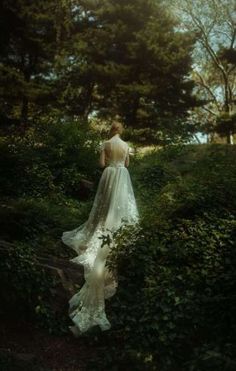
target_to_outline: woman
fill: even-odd
[[[112,239],[112,234],[124,224],[134,224],[138,222],[139,216],[129,173],[127,169],[129,162],[129,145],[119,137],[123,131],[122,123],[114,122],[111,127],[110,132],[110,139],[104,142],[101,148],[100,157],[100,167],[105,168],[102,174],[92,208],[88,220],[79,227],[71,231],[63,232],[62,241],[77,252],[77,256],[70,260],[84,266],[84,272],[85,282],[82,288],[69,300],[69,315],[75,325],[69,327],[75,336],[83,332],[96,325],[100,326],[101,330],[108,330],[111,326],[105,314],[105,299],[114,295],[117,285],[116,279],[106,267],[106,258],[110,249],[115,242]],[[108,245],[103,246],[101,237],[108,234],[111,238],[112,243]]]

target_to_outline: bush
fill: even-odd
[[[11,247],[8,245],[5,249],[1,248],[0,274],[1,278],[1,289],[0,293],[1,297],[1,313],[5,310],[10,311],[14,316],[27,318],[35,315],[34,309],[41,303],[46,294],[48,294],[51,283],[46,276],[44,271],[36,265],[33,249],[29,246],[25,244],[18,244]]]
[[[117,294],[110,305],[110,316],[116,332],[122,336],[124,347],[122,355],[125,362],[134,362],[135,369],[162,370],[197,370],[196,365],[203,364],[203,360],[212,349],[218,349],[219,356],[216,361],[207,363],[219,365],[214,370],[221,371],[228,361],[223,355],[225,346],[228,343],[228,358],[231,363],[235,362],[234,346],[236,338],[236,323],[235,319],[236,303],[235,291],[236,287],[236,275],[235,271],[236,257],[235,245],[236,239],[236,221],[232,215],[224,215],[220,218],[214,215],[205,213],[193,220],[183,219],[169,221],[169,225],[152,225],[135,233],[134,229],[121,231],[118,239],[119,243],[110,257],[110,267],[116,268],[119,273],[119,285]],[[114,352],[112,363],[118,362]]]
[[[185,217],[190,218],[205,211],[209,212],[213,211],[220,216],[222,212],[226,210],[233,214],[236,214],[236,201],[235,197],[236,189],[236,169],[235,165],[236,155],[236,149],[234,146],[214,145],[205,145],[199,146],[171,146],[152,153],[138,160],[133,165],[133,176],[136,193],[138,194],[138,201],[143,214],[147,214],[150,220],[165,219],[172,217]]]
[[[29,198],[27,199],[12,200],[2,204],[0,208],[1,239],[11,242],[21,241],[27,243],[34,248],[34,252],[40,255],[45,253],[65,257],[70,257],[74,256],[73,251],[61,243],[61,236],[63,231],[72,229],[86,220],[90,203],[79,202],[68,198],[52,199],[54,198],[35,199]]]
[[[126,228],[117,234],[117,246],[109,257],[109,268],[117,270],[119,284],[117,294],[107,305],[109,318],[114,327],[107,336],[107,341],[110,345],[109,355],[104,361],[100,360],[100,369],[123,369],[173,371],[195,371],[234,369],[236,360],[235,356],[236,324],[235,318],[236,304],[236,275],[235,271],[236,257],[236,206],[235,202],[236,180],[236,169],[234,165],[236,150],[233,146],[214,146],[173,146],[147,155],[132,164],[132,177],[142,218],[140,229]],[[117,344],[119,344],[119,354],[117,354]]]
[[[98,141],[89,128],[75,122],[71,123],[52,122],[48,123],[39,123],[27,131],[23,137],[16,134],[9,137],[1,137],[0,144],[0,192],[2,196],[16,197],[21,196],[44,196],[50,194],[63,192],[68,195],[76,195],[79,199],[79,184],[82,178],[87,178],[95,181],[98,175],[97,162]]]
[[[55,300],[54,290],[58,283],[58,279],[47,272],[37,262],[36,255],[33,247],[28,244],[19,242],[13,245],[6,244],[2,244],[0,251],[1,258],[0,261],[0,279],[1,283],[0,290],[0,297],[1,303],[0,314],[9,318],[13,318],[19,320],[26,319],[42,327],[46,328],[49,332],[56,333],[64,332],[69,321],[65,312],[64,316],[58,314],[55,310],[53,303]]]

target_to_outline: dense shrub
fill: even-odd
[[[0,210],[0,222],[1,228],[0,235],[0,239],[11,242],[19,241],[25,242],[31,246],[38,255],[49,254],[65,257],[71,257],[75,255],[73,251],[61,243],[61,236],[63,231],[75,228],[78,224],[82,224],[86,219],[90,206],[90,202],[85,203],[70,199],[61,197],[59,201],[58,197],[55,199],[51,198],[37,199],[32,198],[13,200],[2,203]]]
[[[0,138],[0,192],[2,196],[39,196],[62,192],[66,194],[75,196],[79,199],[79,187],[81,179],[86,178],[94,180],[97,179],[97,153],[99,143],[94,134],[85,126],[76,122],[69,123],[55,122],[43,123],[41,122],[31,128],[22,136],[15,134],[14,135]]]
[[[236,276],[235,272],[236,256],[236,205],[235,201],[236,183],[236,148],[232,146],[172,146],[132,160],[130,170],[142,219],[139,228],[127,228],[117,233],[117,246],[109,257],[109,265],[118,272],[119,284],[117,294],[107,302],[107,314],[113,326],[106,334],[95,330],[84,336],[90,341],[105,347],[102,358],[89,362],[92,370],[118,370],[122,369],[170,371],[218,371],[235,369],[236,312]],[[19,284],[19,303],[24,300],[21,294],[24,283],[31,275],[31,282],[26,282],[26,310],[33,314],[37,306],[37,318],[48,327],[59,328],[65,321],[59,321],[50,310],[46,289],[43,304],[30,299],[34,284],[38,294],[38,276],[30,262],[36,253],[49,253],[69,257],[71,253],[59,242],[62,231],[71,229],[87,219],[92,199],[84,203],[68,198],[74,181],[74,188],[83,174],[96,180],[99,175],[92,160],[91,168],[85,169],[87,154],[83,160],[83,166],[76,165],[76,149],[74,153],[70,144],[61,159],[57,159],[59,138],[55,139],[52,134],[48,147],[40,148],[39,162],[45,164],[45,158],[50,158],[53,190],[47,185],[36,194],[37,198],[27,198],[3,202],[0,211],[0,220],[2,227],[2,235],[5,239],[21,241],[22,251],[16,250],[13,258],[4,257],[0,270],[6,290],[5,295],[9,292],[13,293]],[[40,172],[31,173],[32,167],[27,179],[34,179],[36,188],[40,186]],[[6,273],[16,269],[18,280],[13,277],[6,283]],[[11,180],[14,173],[14,161],[20,157],[12,155]],[[16,178],[22,191],[23,177]],[[31,189],[27,188],[26,194],[31,194]],[[10,144],[2,142],[2,148]],[[10,183],[5,184],[7,190]]]
[[[235,318],[236,304],[236,275],[235,271],[236,257],[235,245],[236,241],[236,221],[232,215],[224,215],[220,218],[212,214],[204,214],[193,220],[181,219],[157,226],[153,224],[146,228],[136,232],[136,237],[133,229],[127,230],[120,234],[118,246],[110,258],[110,265],[117,268],[119,273],[119,285],[117,294],[110,304],[110,315],[116,331],[122,335],[124,347],[122,355],[124,363],[134,362],[135,369],[171,370],[222,370],[228,362],[235,365],[236,322]],[[114,352],[112,363],[119,362]],[[226,345],[228,354],[226,358],[225,349]],[[212,359],[206,356],[210,354]]]
[[[151,154],[133,163],[132,173],[139,206],[141,210],[142,219],[139,230],[131,228],[120,231],[117,237],[118,245],[109,258],[110,267],[117,270],[119,282],[117,294],[108,304],[108,314],[113,324],[113,330],[107,336],[111,348],[105,362],[100,360],[100,369],[122,369],[176,371],[234,370],[236,362],[235,354],[236,326],[235,316],[236,306],[236,276],[235,272],[236,256],[236,206],[235,202],[236,170],[234,163],[236,149],[231,146],[174,146]],[[119,345],[119,353],[117,353],[117,341]]]
[[[14,244],[1,243],[0,254],[0,300],[1,302],[0,315],[14,320],[25,320],[29,321],[36,326],[46,328],[50,333],[59,334],[63,332],[68,332],[69,319],[66,311],[67,307],[65,307],[65,312],[63,315],[61,308],[57,308],[57,300],[56,296],[58,284],[61,284],[60,277],[52,274],[38,263],[34,247],[29,244],[18,242]]]
[[[155,151],[141,159],[137,159],[133,166],[132,170],[135,187],[142,214],[148,213],[150,220],[163,219],[167,219],[172,216],[190,218],[195,215],[204,211],[214,211],[217,215],[221,215],[222,210],[227,210],[232,213],[236,213],[236,200],[235,196],[236,190],[236,150],[235,146],[214,145],[189,145],[187,146],[171,146],[159,151]]]
[[[18,243],[20,244],[12,246],[8,245],[5,248],[1,247],[0,273],[1,287],[0,291],[1,303],[1,314],[3,314],[6,310],[8,315],[10,314],[15,318],[33,318],[36,314],[35,310],[37,305],[43,305],[46,297],[49,293],[49,289],[52,285],[52,283],[45,273],[43,269],[37,266],[34,256],[34,250],[28,245]]]

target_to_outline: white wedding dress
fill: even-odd
[[[115,294],[118,283],[113,274],[106,268],[106,259],[110,249],[114,246],[115,241],[112,237],[114,232],[120,228],[122,224],[136,224],[139,219],[139,215],[129,173],[127,169],[129,162],[129,147],[127,143],[122,140],[118,133],[109,140],[103,143],[100,156],[100,162],[105,168],[102,174],[94,201],[88,220],[83,224],[74,230],[62,233],[62,241],[76,251],[77,256],[70,260],[84,266],[85,282],[81,289],[69,300],[69,315],[75,325],[70,328],[75,336],[86,331],[95,325],[99,325],[102,331],[108,330],[111,326],[105,312],[105,300]],[[108,234],[111,242],[102,246],[103,242],[101,237]]]

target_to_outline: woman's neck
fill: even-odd
[[[113,135],[110,139],[117,137],[120,137],[120,135],[121,134],[117,133]]]

